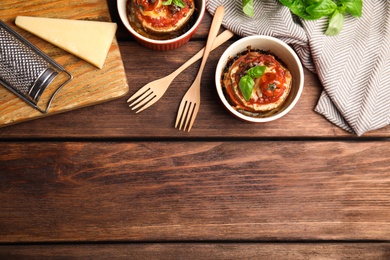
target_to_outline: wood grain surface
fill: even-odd
[[[17,27],[14,23],[15,18],[19,15],[84,20],[111,21],[109,10],[105,0],[60,1],[45,0],[25,1],[4,0],[0,2],[0,17],[8,25],[44,52],[62,66],[73,75],[73,80],[62,88],[54,100],[48,114],[43,114],[28,105],[23,101],[2,86],[0,88],[0,127],[76,109],[79,108],[112,100],[124,96],[129,90],[118,44],[116,39],[114,39],[106,59],[103,69],[99,69],[79,58],[70,54],[63,50]],[[52,92],[48,89],[41,98],[38,104],[41,108],[46,108],[47,102]],[[60,77],[57,82],[63,81]]]
[[[383,158],[382,154],[390,154],[390,143],[376,142],[349,143],[339,142],[188,142],[86,143],[82,142],[38,143],[3,143],[0,152],[0,169],[2,179],[0,189],[0,199],[3,209],[0,213],[0,242],[95,241],[117,240],[136,241],[223,240],[381,240],[389,239],[390,221],[390,158]]]
[[[5,258],[12,259],[32,259],[55,258],[59,256],[63,258],[82,259],[149,259],[197,259],[201,260],[230,259],[292,259],[297,260],[306,259],[353,259],[357,260],[378,259],[390,259],[390,243],[384,243],[286,243],[213,243],[201,242],[199,243],[147,243],[143,244],[137,243],[103,244],[83,245],[76,244],[68,245],[49,245],[5,246],[0,246],[0,251]]]
[[[139,114],[130,111],[126,102],[127,98],[146,83],[169,74],[204,46],[212,17],[208,13],[191,41],[178,50],[163,52],[149,50],[136,43],[122,25],[118,17],[115,1],[107,1],[112,21],[118,23],[117,39],[127,81],[131,87],[129,93],[112,101],[6,127],[0,128],[0,259],[43,259],[47,258],[96,259],[375,259],[390,259],[390,126],[357,137],[338,128],[313,111],[322,89],[316,75],[306,70],[304,91],[296,107],[287,115],[279,120],[265,124],[248,124],[235,119],[224,110],[216,94],[214,80],[215,67],[221,54],[238,36],[211,53],[202,78],[202,104],[195,124],[190,133],[177,131],[173,126],[180,100],[195,76],[200,62],[193,65],[175,79],[163,98],[153,106]],[[108,14],[95,9],[102,1],[67,2],[71,6],[86,5],[97,20],[109,20]],[[56,7],[59,15],[65,15],[68,6],[57,7],[56,0],[39,7],[43,12]],[[22,3],[6,0],[8,9],[18,8]],[[74,9],[74,16],[82,20],[86,10]]]

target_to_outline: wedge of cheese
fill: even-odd
[[[15,19],[15,24],[19,27],[41,38],[90,63],[101,69],[102,68],[116,32],[117,27],[116,23],[95,21],[77,20],[37,17],[19,16]]]

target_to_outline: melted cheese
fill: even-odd
[[[92,21],[49,18],[38,17],[18,16],[15,22],[17,26],[47,41],[84,60],[92,64],[101,69],[102,68],[116,32],[117,27],[116,23]]]

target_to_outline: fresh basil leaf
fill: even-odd
[[[255,84],[254,80],[248,75],[242,76],[239,82],[239,87],[243,96],[246,101],[249,101]]]
[[[253,0],[242,0],[243,11],[247,16],[252,17],[254,16],[254,4]]]
[[[266,66],[256,66],[251,68],[247,71],[247,75],[248,75],[253,78],[257,78],[261,77],[264,73],[266,69]]]
[[[295,0],[291,2],[292,1],[284,0],[279,0],[280,4],[281,3],[290,9],[291,12],[300,17],[307,20],[312,20],[317,19],[316,17],[312,17],[306,10],[307,7],[306,2],[305,0]]]
[[[362,12],[363,0],[278,0],[281,4],[289,8],[292,13],[306,20],[315,20],[325,16],[329,16],[329,22],[328,27],[325,34],[330,36],[338,34],[342,29],[344,25],[344,15],[348,13],[356,17],[362,17]],[[253,12],[253,0],[242,0],[243,7],[246,5],[251,6],[251,12]],[[251,1],[251,5],[247,4]]]
[[[339,11],[341,10],[345,13],[349,13],[353,16],[357,17],[361,17],[362,15],[362,8],[363,4],[362,0],[339,0],[338,3],[339,7]]]
[[[185,3],[181,0],[167,0],[163,2],[162,1],[162,5],[172,5],[172,3],[181,8],[184,8],[185,7]]]
[[[288,7],[292,5],[293,5],[295,0],[279,0],[280,3]]]
[[[331,14],[336,10],[337,6],[332,0],[324,0],[316,4],[308,6],[306,9],[306,12],[310,14],[313,17],[320,18],[324,16],[327,16]]]
[[[163,2],[162,1],[162,5],[171,5],[172,4],[172,0],[167,0]]]
[[[335,10],[331,17],[330,16],[328,27],[325,33],[326,35],[331,36],[337,35],[343,28],[344,24],[344,14],[341,13],[337,10]]]
[[[306,0],[305,2],[307,6],[315,5],[320,3],[324,1],[325,0]]]
[[[182,8],[186,7],[185,6],[185,3],[181,0],[173,0],[174,4],[179,7]]]

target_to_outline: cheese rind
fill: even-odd
[[[117,27],[117,23],[95,21],[77,20],[37,17],[21,16],[17,16],[15,22],[17,26],[39,37],[92,64],[101,69],[102,68],[116,32]]]

